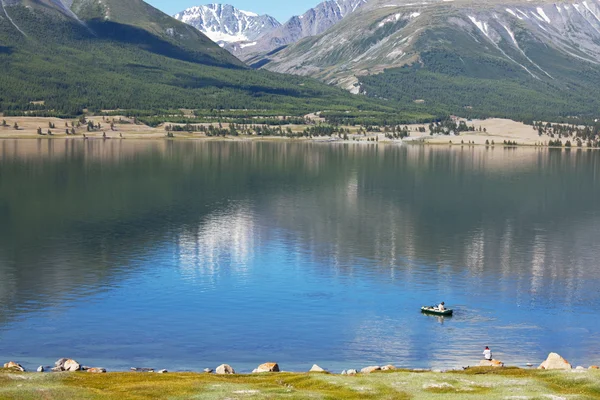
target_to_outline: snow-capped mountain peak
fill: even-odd
[[[212,40],[222,45],[227,43],[246,42],[255,40],[270,32],[281,25],[275,18],[267,15],[259,15],[253,12],[240,10],[230,5],[224,4],[210,4],[188,8],[173,17],[196,28],[205,34]]]

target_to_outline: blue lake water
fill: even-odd
[[[600,302],[600,152],[580,150],[512,149],[475,147],[346,145],[307,143],[264,143],[44,140],[0,141],[0,361],[16,360],[30,368],[51,364],[60,357],[71,357],[87,365],[123,370],[134,366],[196,371],[226,363],[246,373],[262,362],[277,361],[284,370],[306,370],[314,363],[333,371],[389,363],[402,367],[451,368],[477,364],[486,345],[505,363],[520,366],[543,361],[550,351],[558,352],[575,365],[600,364],[600,324],[597,313]],[[455,310],[455,317],[443,319],[420,314],[419,307],[442,301]]]

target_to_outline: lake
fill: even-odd
[[[518,366],[541,363],[552,350],[577,365],[600,364],[600,323],[597,314],[600,303],[600,152],[581,150],[515,149],[449,146],[251,142],[52,140],[0,140],[0,361],[16,360],[32,369],[64,357],[113,370],[146,367],[199,371],[225,362],[246,373],[265,361],[276,361],[284,370],[307,371],[314,362],[331,371],[390,363],[400,367],[445,369],[477,364],[486,345],[505,363]],[[456,312],[451,319],[421,315],[419,307],[443,301]]]

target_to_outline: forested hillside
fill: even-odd
[[[0,12],[0,110],[47,110],[57,114],[74,115],[86,108],[93,110],[108,109],[141,109],[146,110],[175,108],[216,109],[222,108],[279,110],[294,115],[326,109],[351,110],[368,109],[395,113],[397,107],[350,95],[340,89],[328,86],[308,78],[286,76],[266,71],[253,71],[191,27],[169,17],[137,0],[125,0],[121,2],[107,2],[112,8],[94,8],[90,2],[76,0],[72,9],[82,14],[80,19],[37,0],[29,0],[27,5],[5,6]],[[115,17],[128,11],[130,16],[145,12],[151,13],[133,18]]]

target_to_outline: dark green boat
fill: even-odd
[[[450,316],[454,313],[452,309],[446,309],[442,311],[438,310],[436,307],[430,306],[425,306],[421,307],[421,312],[424,313],[433,315]]]

